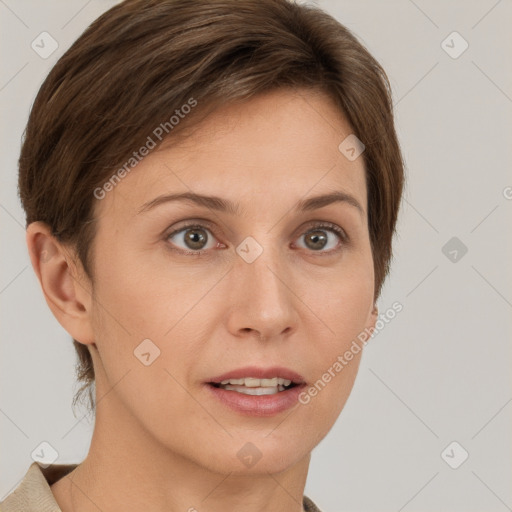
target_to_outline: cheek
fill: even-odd
[[[136,382],[140,389],[153,390],[168,390],[170,395],[162,399],[176,398],[180,388],[172,376],[182,383],[188,382],[187,368],[193,368],[198,354],[202,352],[201,340],[208,339],[200,334],[211,326],[206,325],[212,303],[211,298],[207,293],[222,276],[223,270],[195,276],[189,267],[173,265],[161,257],[156,260],[147,255],[117,251],[113,247],[110,252],[104,251],[104,256],[97,266],[97,276],[94,329],[103,366],[109,383],[113,384],[130,370],[129,380]],[[132,397],[140,396],[135,387]],[[145,367],[144,362],[155,361]]]
[[[118,330],[121,337],[130,337],[134,342],[140,338],[139,342],[146,338],[162,340],[173,327],[186,313],[191,304],[200,297],[199,291],[205,291],[184,268],[175,268],[171,265],[162,265],[161,261],[152,261],[151,255],[111,248],[97,266],[97,289],[103,315],[114,330]],[[124,245],[119,240],[119,248]]]
[[[326,354],[334,350],[340,350],[348,343],[365,329],[370,319],[370,315],[374,301],[374,271],[370,248],[368,247],[358,252],[353,252],[345,256],[336,270],[317,276],[304,288],[305,293],[302,297],[304,301],[318,317],[322,338],[326,344]]]
[[[303,297],[304,302],[309,305],[318,318],[315,322],[317,329],[310,328],[311,343],[316,347],[310,354],[310,362],[315,371],[315,380],[310,388],[311,393],[304,397],[303,403],[306,408],[310,407],[311,414],[322,419],[323,428],[333,424],[341,411],[354,385],[364,345],[358,337],[372,322],[371,312],[374,298],[373,262],[369,253],[356,258],[347,259],[339,272],[326,279],[316,280],[317,286],[307,288],[308,292]]]
[[[199,347],[194,343],[193,330],[186,314],[197,293],[182,284],[188,279],[184,273],[172,280],[167,276],[162,276],[141,262],[135,265],[125,257],[119,257],[114,265],[102,264],[98,269],[97,300],[95,304],[95,330],[101,362],[102,373],[97,375],[98,380],[103,379],[107,390],[116,385],[116,393],[127,408],[137,417],[156,426],[158,431],[165,432],[168,425],[177,423],[183,415],[190,419],[198,414],[197,406],[190,402],[181,385],[187,381],[187,369],[193,366]]]

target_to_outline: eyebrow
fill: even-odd
[[[243,215],[245,211],[239,203],[235,203],[217,196],[203,195],[189,192],[178,193],[162,195],[143,204],[137,213],[140,214],[146,212],[162,204],[175,201],[182,201],[189,202],[215,210],[237,216]],[[321,208],[337,202],[347,203],[357,209],[362,216],[364,216],[364,209],[355,197],[343,191],[336,191],[331,193],[315,196],[301,200],[295,205],[295,210],[299,212],[305,212]]]

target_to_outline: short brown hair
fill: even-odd
[[[390,84],[384,70],[352,33],[329,14],[312,5],[300,5],[288,0],[126,0],[107,11],[91,24],[54,66],[38,92],[28,120],[19,160],[19,194],[26,213],[26,225],[36,221],[46,222],[57,239],[74,247],[88,277],[93,281],[92,260],[95,229],[94,207],[98,200],[92,191],[104,185],[137,148],[144,144],[156,127],[192,98],[196,98],[199,106],[170,132],[174,138],[183,128],[200,122],[198,114],[278,88],[307,88],[325,92],[337,105],[355,134],[365,145],[364,158],[368,196],[368,222],[375,272],[375,301],[379,296],[392,259],[392,242],[404,180],[404,165],[394,126]],[[91,410],[94,406],[91,390],[95,378],[92,360],[87,346],[74,340],[78,357],[77,380],[83,383],[72,403],[88,388]]]

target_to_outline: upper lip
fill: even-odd
[[[251,367],[246,367],[235,369],[209,379],[207,382],[212,383],[219,383],[225,380],[232,379],[238,379],[248,377],[263,379],[269,379],[275,377],[291,380],[294,384],[300,384],[305,382],[304,378],[296,372],[287,368],[277,366],[265,368],[250,366]]]

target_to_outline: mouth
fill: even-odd
[[[291,380],[278,377],[275,377],[263,379],[252,377],[244,377],[246,378],[234,379],[225,379],[219,383],[215,382],[210,382],[209,384],[217,388],[223,389],[227,391],[233,391],[247,395],[259,396],[264,395],[273,395],[290,389],[298,385],[298,383]]]
[[[206,387],[219,403],[240,414],[252,416],[273,416],[297,404],[299,396],[306,383],[302,376],[297,373],[286,368],[274,367],[265,369],[254,367],[246,367],[223,374],[205,382]]]

